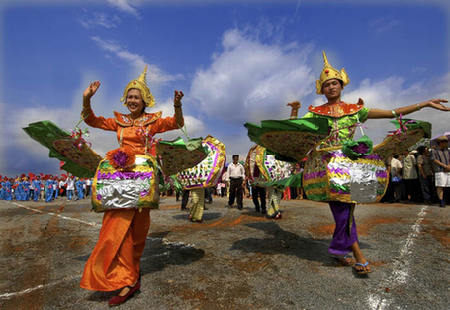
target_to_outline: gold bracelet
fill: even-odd
[[[395,111],[396,110],[391,110],[392,113],[395,118],[398,118],[398,116]]]

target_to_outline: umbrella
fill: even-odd
[[[431,144],[435,144],[435,145],[437,144],[435,140],[436,139],[442,136],[447,136],[447,137],[450,141],[450,131],[446,131],[445,133],[441,134],[438,135],[434,137],[430,140]]]

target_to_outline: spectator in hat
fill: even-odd
[[[434,166],[435,176],[435,184],[438,198],[440,201],[440,207],[444,208],[445,204],[444,189],[450,187],[450,152],[448,148],[448,138],[445,136],[441,136],[436,139],[438,146],[432,153],[431,158],[433,162]]]

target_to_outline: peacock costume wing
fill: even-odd
[[[89,178],[93,177],[98,165],[102,158],[92,150],[88,143],[80,143],[79,139],[75,139],[66,131],[61,129],[56,125],[50,121],[41,121],[39,122],[31,123],[23,129],[30,137],[38,142],[45,147],[49,149],[49,157],[57,158],[65,164],[60,168],[76,176],[84,178]]]
[[[159,141],[156,147],[159,161],[164,175],[168,176],[173,175],[188,168],[195,166],[207,157],[208,149],[202,145],[202,138],[191,139],[187,143],[180,137],[171,141]]]
[[[423,138],[431,138],[431,124],[428,122],[410,119],[397,119],[390,122],[396,125],[396,130],[390,132],[381,143],[377,145],[373,148],[373,152],[381,156],[386,159],[391,156],[397,154],[401,154],[403,153],[413,146]]]
[[[269,152],[275,154],[280,159],[292,161],[300,161],[320,142],[328,136],[329,132],[328,123],[326,119],[314,118],[304,118],[300,119],[278,120],[263,120],[259,126],[250,122],[244,125],[247,129],[250,140],[266,148]]]

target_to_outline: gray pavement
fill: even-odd
[[[225,208],[226,200],[217,197],[205,212],[203,224],[187,222],[187,212],[179,210],[179,203],[171,197],[162,199],[161,209],[151,212],[152,223],[141,263],[142,287],[139,294],[117,309],[449,309],[450,302],[449,251],[450,242],[449,207],[442,209],[436,206],[395,204],[358,205],[355,213],[361,247],[375,271],[366,277],[357,277],[350,267],[340,267],[326,254],[333,230],[333,220],[327,204],[303,200],[282,201],[283,219],[276,221],[267,219],[253,211],[251,200],[245,199],[243,211]],[[97,240],[103,214],[90,212],[90,200],[68,202],[60,198],[54,202],[0,202],[0,309],[108,309],[107,302],[112,293],[91,292],[79,288],[79,281],[86,261]]]

